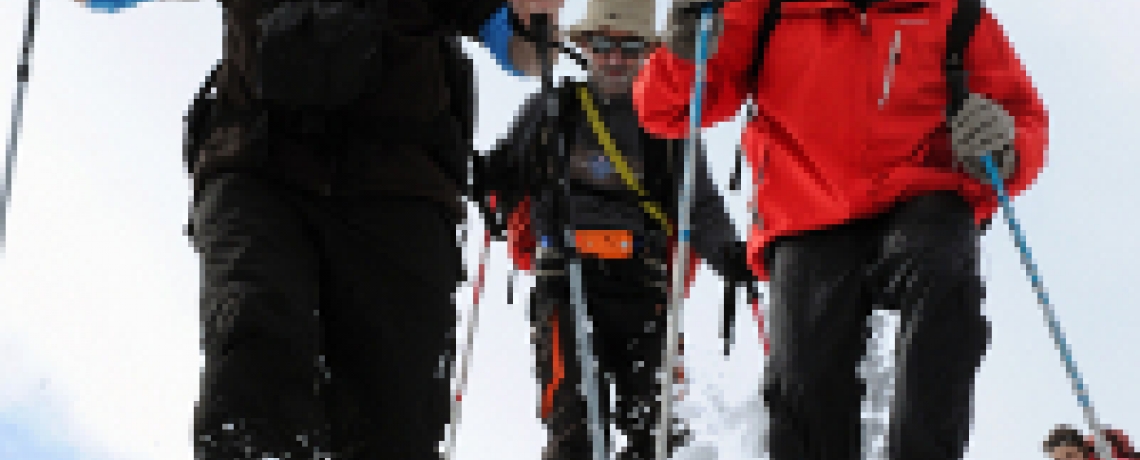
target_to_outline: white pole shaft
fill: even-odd
[[[698,145],[701,122],[701,104],[705,80],[707,43],[709,32],[712,26],[712,13],[709,7],[702,11],[700,32],[696,45],[696,56],[695,81],[690,108],[690,128],[683,165],[683,178],[678,209],[676,253],[672,267],[671,295],[666,321],[666,346],[663,352],[664,358],[660,371],[662,380],[661,409],[657,431],[656,453],[658,460],[665,460],[669,458],[668,441],[671,430],[670,424],[672,408],[674,373],[679,337],[680,313],[685,293],[690,242],[691,197],[695,173],[694,164]]]

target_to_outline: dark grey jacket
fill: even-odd
[[[533,195],[532,226],[539,237],[561,230],[563,224],[573,228],[623,228],[646,237],[646,243],[658,246],[656,252],[663,255],[666,243],[658,223],[641,210],[635,193],[629,191],[614,167],[607,158],[579,104],[576,92],[565,83],[560,91],[560,109],[565,115],[558,123],[560,134],[564,136],[569,161],[567,171],[572,193],[566,199],[564,222],[554,222],[551,216],[553,196],[549,193]],[[594,103],[618,149],[643,186],[676,224],[677,194],[681,186],[685,141],[653,138],[641,129],[629,97],[606,102],[593,91]],[[500,197],[498,213],[508,214],[528,193],[519,181],[529,173],[519,167],[529,163],[520,157],[528,155],[554,155],[555,141],[541,147],[539,132],[545,117],[543,92],[538,92],[526,102],[508,133],[483,161],[488,165],[481,173],[488,189]],[[719,274],[725,275],[730,268],[724,250],[739,240],[724,203],[708,172],[707,161],[703,146],[699,146],[696,164],[696,176],[691,218],[693,248]]]

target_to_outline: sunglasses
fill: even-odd
[[[594,35],[587,38],[587,45],[592,52],[600,55],[615,52],[620,52],[623,58],[631,59],[641,56],[648,48],[648,44],[641,40],[635,39],[616,39],[602,35]]]

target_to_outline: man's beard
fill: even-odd
[[[591,74],[591,78],[596,86],[602,91],[606,93],[610,96],[617,96],[631,92],[636,73],[624,66],[622,67],[597,67],[592,69]],[[609,71],[619,71],[620,75],[609,75]]]

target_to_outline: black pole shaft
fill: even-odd
[[[558,148],[558,136],[557,126],[559,115],[558,95],[554,87],[552,53],[550,16],[546,14],[533,14],[531,18],[530,27],[536,41],[538,56],[541,68],[541,85],[546,105],[544,109],[545,115],[541,129],[541,142],[545,149]],[[543,155],[542,169],[547,177],[543,182],[548,186],[550,178],[564,186],[562,151],[555,155]],[[562,197],[564,190],[557,187],[543,187],[545,192],[552,194],[552,221],[555,227],[562,223],[563,206]],[[563,232],[554,229],[551,235],[544,235],[559,253],[565,255],[567,247]]]
[[[7,218],[8,208],[11,200],[12,186],[19,134],[22,118],[24,98],[30,75],[30,66],[34,40],[35,28],[38,16],[39,0],[29,0],[28,12],[20,59],[17,68],[17,93],[14,101],[6,152],[3,188],[3,208],[0,214],[0,251],[4,248],[6,240]]]

